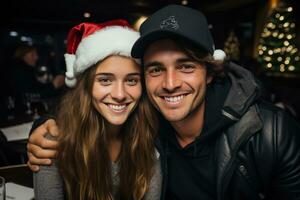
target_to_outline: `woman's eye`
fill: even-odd
[[[138,79],[127,79],[126,82],[129,86],[133,86],[137,84],[138,83]]]
[[[105,78],[100,78],[99,77],[98,82],[100,82],[100,84],[106,86],[111,84],[112,82],[112,80]]]

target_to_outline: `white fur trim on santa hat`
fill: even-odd
[[[80,43],[76,51],[76,59],[74,65],[74,71],[75,75],[82,72],[91,66],[102,60],[108,56],[115,54],[125,56],[131,58],[131,49],[136,40],[140,37],[139,33],[133,30],[126,27],[116,26],[110,26],[99,30],[83,39]]]
[[[226,55],[224,51],[220,49],[216,49],[213,54],[213,56],[214,60],[221,61],[223,61],[226,57]]]

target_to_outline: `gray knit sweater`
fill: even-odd
[[[63,181],[58,171],[57,165],[55,164],[49,166],[41,166],[40,171],[34,174],[34,186],[35,200],[64,200],[64,196]],[[145,200],[158,200],[160,199],[162,180],[162,176],[159,156],[157,152],[157,161],[155,164],[155,171],[150,183],[149,191],[146,193]],[[113,162],[112,167],[113,191],[114,200],[120,200],[118,192],[119,182],[119,178],[118,173],[119,169],[117,164]]]

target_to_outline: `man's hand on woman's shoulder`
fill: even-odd
[[[27,146],[28,161],[27,163],[30,169],[35,172],[39,171],[39,166],[42,165],[48,165],[52,164],[52,163],[51,159],[56,158],[58,141],[52,140],[45,137],[48,134],[55,138],[59,135],[58,128],[54,119],[48,119],[47,121],[33,130],[29,138]]]

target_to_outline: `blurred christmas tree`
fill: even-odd
[[[272,13],[267,21],[260,38],[258,48],[258,54],[259,52],[258,60],[266,71],[274,73],[278,72],[283,75],[288,74],[299,74],[300,70],[300,55],[297,47],[296,46],[296,36],[295,19],[293,16],[293,8],[284,4],[285,3],[280,3],[278,7],[274,9]]]
[[[227,56],[232,60],[239,61],[240,59],[240,51],[239,47],[240,45],[237,37],[234,31],[232,30],[231,30],[228,37],[225,42],[224,46],[224,50]]]

